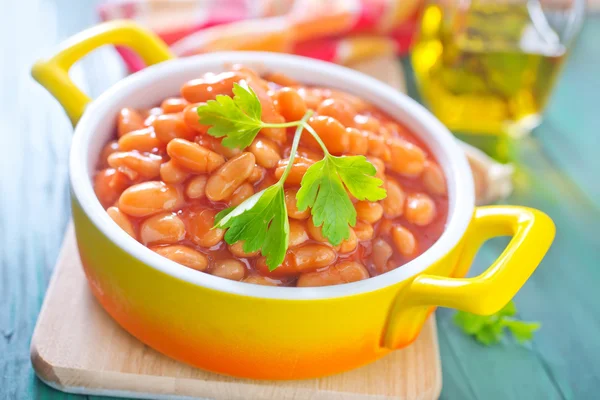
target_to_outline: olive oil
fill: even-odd
[[[500,135],[506,133],[518,135],[528,132],[537,125],[565,56],[565,48],[540,9],[534,6],[535,2],[500,3],[491,1],[474,2],[460,2],[461,6],[447,7],[429,4],[425,9],[418,38],[413,48],[412,61],[418,87],[425,102],[436,116],[451,130],[467,133]]]

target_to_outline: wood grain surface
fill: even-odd
[[[435,324],[435,319],[430,319],[417,341],[408,348],[391,354],[372,364],[350,372],[313,380],[269,382],[236,379],[202,371],[170,359],[144,345],[117,325],[95,300],[88,287],[78,255],[73,229],[69,228],[32,340],[31,350],[33,365],[39,377],[52,386],[67,392],[95,394],[118,394],[130,397],[156,398],[195,397],[222,400],[393,400],[436,400],[441,390],[441,374]]]
[[[518,165],[517,188],[508,203],[537,207],[549,213],[557,224],[557,237],[550,252],[538,270],[515,299],[521,318],[541,321],[543,325],[531,344],[522,346],[509,341],[487,349],[461,333],[451,321],[453,310],[440,310],[436,313],[444,383],[440,399],[448,400],[597,399],[600,386],[600,303],[597,296],[600,283],[600,179],[600,129],[600,78],[600,15],[589,16],[565,66],[542,124],[531,137],[510,146],[509,158]],[[38,58],[48,52],[62,40],[96,22],[95,0],[0,0],[0,135],[3,151],[0,160],[0,346],[0,399],[43,399],[56,400],[103,399],[92,396],[70,395],[51,389],[36,378],[29,360],[29,346],[33,330],[69,219],[68,151],[72,129],[60,106],[29,77],[30,66]],[[101,49],[75,66],[72,75],[92,96],[96,96],[120,78],[125,71],[113,49]],[[473,273],[483,271],[507,243],[500,238],[485,245],[473,266]],[[416,94],[408,78],[409,93]]]

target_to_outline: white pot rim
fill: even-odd
[[[299,56],[259,52],[221,52],[168,61],[145,69],[123,79],[89,104],[75,130],[70,156],[70,175],[72,191],[85,213],[102,233],[124,251],[150,267],[176,278],[201,287],[239,295],[263,298],[294,300],[323,299],[356,295],[378,290],[398,283],[419,274],[454,248],[463,236],[471,219],[474,207],[474,194],[472,174],[464,154],[451,134],[436,118],[417,102],[376,79],[344,67]],[[92,184],[93,166],[88,157],[92,150],[94,134],[109,121],[114,121],[117,107],[127,106],[138,107],[154,104],[172,93],[164,93],[159,87],[179,87],[184,81],[208,71],[217,72],[234,63],[238,63],[284,73],[305,83],[342,89],[360,96],[386,112],[406,125],[430,147],[444,171],[448,185],[449,205],[446,228],[441,237],[422,255],[395,270],[366,280],[335,286],[308,288],[263,286],[228,280],[184,267],[155,253],[128,235],[113,222],[103,208],[95,195]],[[129,98],[139,99],[128,105]]]

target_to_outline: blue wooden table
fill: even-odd
[[[544,262],[515,299],[523,319],[541,321],[543,326],[531,344],[523,346],[509,341],[487,349],[464,335],[452,323],[452,310],[439,310],[437,314],[444,380],[442,398],[455,400],[554,399],[600,399],[600,40],[600,16],[591,16],[587,21],[554,93],[544,122],[531,137],[509,145],[508,157],[517,165],[516,191],[507,202],[540,208],[552,216],[558,226],[556,240]],[[0,399],[80,399],[86,396],[67,395],[49,388],[36,379],[29,361],[29,344],[32,332],[69,218],[69,200],[67,170],[68,151],[72,129],[63,111],[53,99],[29,77],[29,68],[33,62],[62,40],[96,22],[95,1],[49,0],[3,0],[0,22],[0,207]],[[75,66],[72,76],[95,97],[118,79],[125,72],[113,49],[102,49]],[[472,272],[482,271],[499,253],[507,241],[501,239],[488,242],[477,258]]]

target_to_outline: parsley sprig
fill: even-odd
[[[293,164],[301,136],[299,133],[304,125],[298,124],[291,150],[289,163],[277,183],[253,195],[236,207],[223,210],[216,217],[215,227],[227,229],[224,238],[227,243],[232,244],[244,239],[243,250],[248,253],[256,251],[260,249],[262,254],[266,257],[266,263],[270,270],[275,270],[283,261],[289,244],[289,224],[284,191],[284,184]],[[301,121],[302,124],[311,116],[313,112],[308,112]]]
[[[309,167],[302,179],[300,189],[297,194],[297,206],[300,211],[304,211],[307,207],[311,207],[311,212],[315,226],[322,226],[322,233],[333,245],[337,245],[350,236],[349,225],[353,227],[356,223],[356,211],[345,189],[346,187],[353,196],[359,200],[377,201],[386,197],[386,191],[381,186],[383,182],[375,177],[376,169],[364,156],[346,156],[338,157],[331,155],[325,145],[311,126],[307,125],[306,130],[310,132],[320,145],[324,153],[324,158]]]
[[[350,236],[350,226],[356,225],[356,212],[347,192],[359,200],[377,201],[386,197],[386,191],[382,188],[383,182],[375,177],[376,169],[364,156],[333,156],[308,122],[314,111],[308,110],[301,120],[278,124],[266,123],[261,120],[261,103],[251,87],[234,83],[233,97],[221,95],[197,108],[200,123],[209,126],[208,135],[223,138],[222,144],[227,147],[244,149],[251,144],[261,129],[270,128],[297,127],[295,133],[287,166],[278,182],[250,197],[236,207],[223,210],[216,216],[215,227],[226,229],[225,240],[229,245],[242,240],[244,252],[253,252],[260,249],[270,270],[274,270],[283,262],[289,243],[289,225],[284,193],[284,183],[293,165],[300,139],[305,130],[313,136],[323,150],[324,158],[309,167],[303,178],[296,198],[298,209],[302,211],[310,207],[314,225],[322,227],[322,233],[333,245],[337,245]]]
[[[514,317],[517,312],[515,304],[511,301],[501,310],[497,313],[489,316],[481,316],[462,311],[458,311],[454,317],[454,322],[467,334],[472,336],[479,342],[485,345],[492,345],[501,341],[505,334],[507,328],[518,342],[523,343],[531,340],[535,331],[539,329],[542,324],[535,322],[527,322],[519,320]]]

